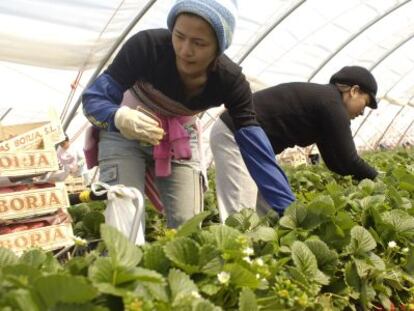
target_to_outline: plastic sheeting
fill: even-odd
[[[254,90],[289,81],[308,81],[326,84],[331,74],[345,65],[362,65],[372,70],[379,83],[379,108],[353,121],[352,128],[355,135],[355,141],[359,149],[373,149],[383,145],[392,146],[406,142],[414,143],[413,106],[414,84],[414,39],[414,2],[409,0],[261,0],[257,1],[239,0],[239,17],[232,47],[226,52],[233,60],[240,63]],[[0,0],[0,75],[2,90],[0,105],[0,119],[12,107],[11,111],[2,122],[28,121],[41,117],[50,105],[61,112],[62,119],[70,118],[69,133],[74,135],[86,122],[80,110],[70,114],[83,89],[105,60],[109,53],[117,48],[117,41],[133,20],[142,14],[130,34],[142,29],[166,26],[166,15],[173,0],[144,1],[84,0]]]

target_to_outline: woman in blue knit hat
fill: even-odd
[[[166,213],[168,227],[175,228],[202,210],[202,186],[196,115],[208,108],[225,104],[236,127],[235,137],[248,168],[269,205],[281,213],[294,199],[285,176],[276,163],[270,143],[255,118],[250,87],[241,71],[240,67],[223,54],[231,43],[236,21],[236,2],[231,0],[179,0],[172,6],[167,19],[168,29],[154,29],[142,31],[131,37],[123,46],[110,65],[83,94],[83,109],[86,116],[94,126],[100,128],[99,156],[100,180],[110,184],[122,184],[144,190],[146,169],[153,167],[156,181]]]

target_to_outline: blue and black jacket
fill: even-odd
[[[209,74],[207,82],[202,92],[188,99],[176,68],[175,57],[170,31],[163,29],[153,29],[139,32],[127,40],[107,69],[85,91],[83,95],[83,110],[85,115],[91,123],[100,128],[110,131],[118,131],[114,124],[114,116],[122,100],[123,93],[137,81],[143,81],[149,83],[156,89],[172,99],[180,102],[189,109],[199,111],[224,104],[230,114],[236,129],[235,137],[250,173],[256,182],[263,196],[269,204],[280,213],[292,202],[294,198],[285,175],[276,163],[273,150],[266,136],[256,120],[252,102],[252,96],[249,84],[242,73],[241,68],[224,55],[220,55]]]

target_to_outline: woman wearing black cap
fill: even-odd
[[[377,104],[375,97],[377,90],[377,84],[372,74],[363,67],[355,66],[349,66],[343,68],[332,76],[328,85],[301,82],[281,84],[260,91],[253,94],[253,101],[258,120],[268,137],[274,150],[277,154],[289,147],[297,146],[304,147],[312,144],[316,144],[325,163],[330,170],[342,175],[351,175],[358,180],[366,178],[373,179],[377,176],[376,170],[370,166],[359,157],[354,143],[349,121],[362,114],[366,106],[376,110]],[[241,159],[233,138],[234,126],[226,110],[214,125],[211,132],[210,141],[216,167],[216,183],[220,215],[223,222],[231,214],[245,207],[254,207],[256,203],[256,197],[257,189],[251,179]]]

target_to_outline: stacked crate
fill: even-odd
[[[65,179],[65,183],[68,193],[78,193],[86,189],[87,187],[85,184],[83,177],[74,177],[70,175]]]
[[[32,247],[39,247],[46,250],[53,250],[73,244],[73,234],[70,216],[67,211],[69,204],[67,191],[63,182],[54,182],[47,177],[52,173],[59,170],[59,165],[55,145],[64,139],[64,134],[59,120],[44,123],[28,124],[20,126],[0,127],[0,179],[0,247],[5,247],[13,250],[18,254]]]
[[[304,151],[299,148],[295,147],[296,148],[289,148],[277,156],[277,161],[285,165],[289,165],[295,167],[305,164],[306,166],[307,162],[308,164],[307,157]]]

